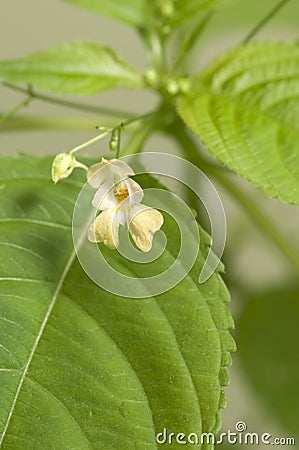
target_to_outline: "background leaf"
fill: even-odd
[[[148,20],[148,14],[153,13],[153,19],[159,21],[160,19],[161,10],[165,6],[163,1],[158,1],[148,2],[145,0],[112,0],[108,1],[100,0],[63,0],[67,2],[99,14],[118,19],[136,27],[143,28]],[[180,0],[175,2],[174,7],[174,11],[170,19],[170,23],[175,26],[195,15],[207,12],[216,8],[232,0]]]
[[[268,410],[270,415],[274,416],[284,428],[290,432],[290,436],[299,438],[298,398],[299,394],[298,382],[299,374],[299,361],[298,350],[299,332],[298,328],[299,310],[298,298],[299,290],[297,286],[295,289],[286,288],[280,291],[267,292],[247,301],[238,323],[238,338],[239,356],[246,376]]]
[[[92,12],[105,15],[109,17],[116,18],[127,23],[131,25],[140,27],[144,26],[145,16],[146,18],[145,9],[145,0],[111,0],[107,1],[103,0],[63,0],[67,2],[86,9]]]
[[[221,162],[262,189],[271,197],[279,198],[289,203],[299,205],[299,171],[297,162],[299,153],[299,89],[299,46],[285,43],[258,43],[241,47],[228,53],[213,63],[201,74],[194,79],[192,95],[181,100],[178,107],[180,115],[191,129],[201,137],[211,153],[215,154]]]
[[[19,60],[7,61],[0,62],[0,77],[8,81],[26,83],[33,85],[34,87],[64,94],[95,94],[105,90],[117,87],[130,87],[137,88],[142,86],[142,78],[140,74],[130,67],[115,54],[112,50],[99,44],[90,42],[73,42],[38,53]]]
[[[235,1],[235,3],[240,0],[180,0],[175,3],[175,8],[174,15],[172,19],[172,24],[176,25],[182,22],[199,14],[205,13],[216,9],[229,2]]]
[[[17,159],[1,158],[0,174],[1,190],[0,243],[1,247],[0,368],[1,401],[0,416],[0,435],[3,449],[16,448],[29,448],[33,443],[37,448],[81,449],[156,449],[155,434],[165,427],[170,431],[187,433],[214,430],[219,427],[219,408],[224,406],[223,386],[228,382],[224,367],[232,362],[228,352],[234,349],[234,343],[227,330],[234,325],[225,303],[230,299],[220,275],[215,273],[203,286],[197,283],[198,272],[209,244],[208,236],[201,231],[202,252],[192,273],[174,289],[157,297],[138,300],[117,297],[101,289],[90,280],[76,260],[71,238],[71,222],[73,207],[84,180],[80,170],[69,179],[54,186],[49,177],[51,159],[39,160],[25,156]],[[166,221],[164,231],[167,236],[172,233],[171,245],[165,253],[168,260],[173,261],[173,244],[176,240],[172,222]],[[107,250],[111,264],[123,264],[122,258],[115,253]],[[145,274],[141,264],[134,264],[134,274]],[[172,448],[180,448],[181,445],[173,443]],[[132,270],[126,261],[126,270]]]

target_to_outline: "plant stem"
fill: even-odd
[[[32,95],[30,93],[27,98],[18,104],[10,111],[6,113],[0,117],[0,124],[1,124],[6,120],[10,119],[11,118],[20,110],[28,105],[32,99]]]
[[[122,129],[137,121],[141,120],[153,114],[152,112],[137,117],[129,119],[114,127],[106,128],[104,132],[85,142],[74,148],[69,151],[70,155],[82,149],[86,148],[86,147],[95,143],[110,134],[119,129]]]
[[[69,153],[72,154],[91,145],[95,143],[101,139],[105,137],[113,131],[113,129],[109,128],[111,129],[108,129],[104,132],[85,142],[75,147],[71,150],[70,149]]]
[[[272,19],[289,0],[281,0],[261,21],[252,29],[244,39],[241,43],[246,44],[250,41],[251,41],[254,36]]]
[[[202,170],[216,179],[239,205],[259,229],[263,231],[268,238],[278,247],[292,265],[295,270],[299,273],[299,256],[294,248],[285,238],[279,229],[273,223],[260,207],[250,194],[246,193],[239,185],[232,180],[230,172],[215,164],[209,162],[201,155],[194,141],[183,125],[175,127],[175,135],[189,161],[196,165]]]
[[[125,144],[121,151],[121,156],[130,155],[140,152],[142,148],[146,141],[153,132],[158,130],[161,126],[162,122],[160,114],[158,112],[149,117],[144,119],[144,121],[131,133],[130,137]]]
[[[224,173],[223,168],[218,171],[210,172],[221,184],[226,190],[243,209],[254,223],[258,226],[260,230],[264,231],[265,236],[269,238],[279,247],[281,251],[297,271],[299,274],[299,257],[293,246],[291,246],[277,226],[275,226],[270,218],[265,214],[263,210],[252,197],[238,186],[229,176]]]
[[[117,142],[116,155],[116,159],[118,159],[120,154],[121,144],[121,136],[123,125],[122,123],[118,128],[117,131]]]
[[[113,117],[133,117],[134,115],[132,112],[115,110],[110,108],[98,107],[78,102],[66,100],[51,96],[38,93],[34,91],[30,87],[26,88],[19,86],[9,82],[4,82],[1,84],[5,87],[18,92],[29,95],[33,98],[39,100],[54,104],[60,106],[98,114],[101,114]]]
[[[37,129],[66,131],[71,130],[78,132],[85,131],[90,131],[93,126],[97,124],[94,116],[81,117],[69,116],[70,117],[64,116],[31,116],[17,115],[19,116],[10,118],[1,124],[1,132],[17,131]],[[106,128],[113,128],[115,121],[102,119],[101,119],[101,125]],[[129,130],[131,131],[136,127],[133,123]],[[118,121],[121,122],[121,116]]]
[[[190,52],[194,45],[205,29],[213,15],[213,11],[209,13],[208,13],[204,19],[203,19],[183,42],[183,43],[180,49],[179,55],[174,65],[173,70],[174,71],[176,71],[182,64],[189,55]]]

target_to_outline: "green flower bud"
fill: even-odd
[[[171,95],[175,95],[178,94],[179,90],[179,85],[177,81],[178,80],[173,79],[169,79],[166,84],[166,88],[167,92]]]
[[[167,1],[163,0],[161,4],[161,12],[164,17],[169,18],[174,14],[174,6],[172,1],[170,0]]]
[[[111,151],[115,151],[117,149],[118,145],[119,139],[117,135],[113,135],[109,143],[110,149]]]
[[[155,69],[149,68],[145,73],[145,80],[147,84],[151,87],[155,87],[157,86],[159,81],[159,77]]]
[[[87,167],[76,160],[76,159],[72,154],[68,153],[59,153],[55,158],[52,164],[51,173],[52,180],[56,183],[60,180],[68,177],[76,167],[80,167],[87,170]]]
[[[180,77],[178,81],[179,89],[182,94],[186,94],[190,92],[191,84],[190,79],[187,77]]]

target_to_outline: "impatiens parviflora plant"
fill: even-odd
[[[96,190],[93,206],[101,211],[87,232],[91,241],[104,243],[102,250],[109,262],[140,278],[144,276],[147,264],[127,266],[117,251],[119,224],[127,224],[137,247],[144,252],[150,250],[153,233],[162,227],[169,241],[163,256],[170,264],[175,261],[180,237],[169,217],[140,203],[143,189],[130,177],[134,174],[120,162],[119,157],[142,151],[145,143],[154,132],[162,131],[178,143],[183,156],[221,184],[281,251],[297,275],[299,271],[298,254],[247,192],[243,191],[230,175],[228,168],[250,181],[269,196],[299,206],[298,139],[298,118],[299,48],[296,42],[250,42],[261,28],[288,0],[279,2],[239,45],[220,56],[195,76],[189,76],[186,62],[211,20],[213,13],[226,3],[237,4],[239,0],[121,0],[65,0],[69,3],[122,21],[136,29],[145,46],[149,65],[141,74],[106,46],[92,41],[68,43],[18,60],[0,62],[0,77],[4,87],[25,94],[25,99],[0,118],[1,127],[39,126],[39,120],[12,120],[14,115],[25,106],[38,100],[96,114],[90,125],[98,122],[101,115],[124,125],[107,127],[98,136],[68,152],[40,160],[23,155],[19,159],[1,157],[0,173],[3,204],[1,216],[4,267],[1,279],[1,315],[4,319],[0,334],[0,385],[4,387],[0,402],[0,445],[2,449],[37,448],[81,449],[157,449],[156,435],[166,429],[170,433],[193,434],[186,447],[212,449],[214,443],[200,442],[200,436],[220,429],[220,409],[225,406],[224,386],[229,382],[225,368],[231,364],[230,352],[236,348],[228,330],[234,327],[227,305],[229,295],[221,277],[222,263],[208,281],[199,286],[198,275],[209,250],[210,238],[200,227],[200,250],[193,269],[175,288],[158,296],[139,300],[119,297],[101,289],[90,280],[77,262],[71,236],[71,219],[77,197],[86,179]],[[119,87],[137,90],[135,95],[142,89],[154,91],[160,99],[157,108],[141,116],[122,110],[115,110],[57,97],[51,94],[93,95]],[[117,156],[110,160],[95,161],[90,167],[76,160],[73,153],[111,133],[111,148]],[[189,127],[223,165],[208,160],[202,147],[190,134]],[[131,134],[121,149],[119,135],[122,127]],[[163,270],[162,258],[158,258],[154,268]],[[49,168],[52,162],[52,180],[58,185],[49,184]],[[174,438],[170,448],[182,448]],[[157,180],[148,177],[145,182],[153,185]],[[103,178],[103,168],[112,175]]]

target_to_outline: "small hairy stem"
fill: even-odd
[[[280,11],[280,9],[287,4],[289,0],[281,0],[261,21],[252,29],[244,39],[241,43],[246,44],[251,41],[256,34]]]
[[[149,40],[150,50],[151,48],[152,62],[154,67],[160,75],[166,72],[166,58],[164,45],[162,40],[160,36],[157,32],[152,32],[150,35]]]
[[[116,158],[119,158],[120,151],[121,137],[121,128],[119,128],[118,131],[118,140],[116,154]]]
[[[91,139],[75,147],[68,152],[71,154],[72,154],[89,146],[95,143],[105,137],[113,131],[113,129],[107,129],[107,130]]]
[[[110,134],[116,132],[119,134],[119,130],[123,129],[128,126],[134,123],[150,116],[155,113],[151,112],[134,118],[130,118],[114,127],[107,128],[99,127],[101,128],[98,128],[103,130],[103,132],[91,139],[77,146],[69,151],[70,155],[89,146],[97,142],[105,137]]]
[[[180,50],[179,55],[174,65],[173,70],[176,71],[184,62],[189,55],[190,52],[194,46],[198,39],[200,37],[213,16],[213,12],[209,12],[206,16],[197,26],[183,42],[183,43]]]
[[[121,111],[109,108],[102,107],[98,107],[78,102],[66,100],[52,96],[42,94],[36,92],[30,87],[26,88],[19,86],[9,82],[3,82],[1,85],[7,88],[27,95],[34,99],[40,100],[49,103],[68,108],[109,116],[114,117],[132,117],[136,115],[131,112],[125,111]]]
[[[199,149],[192,138],[188,133],[185,127],[182,124],[174,127],[175,136],[189,161],[197,166],[206,173],[214,177],[231,196],[237,202],[241,208],[261,231],[276,245],[289,261],[295,270],[299,273],[299,256],[294,248],[285,238],[279,229],[274,225],[272,220],[267,216],[257,202],[236,183],[233,180],[229,172],[221,167],[208,161],[200,154]]]
[[[134,154],[140,152],[145,143],[150,136],[157,130],[161,127],[162,120],[158,112],[146,118],[145,118],[139,126],[131,133],[130,137],[121,151],[121,156],[129,155]]]
[[[210,174],[218,180],[225,189],[243,209],[251,220],[258,226],[270,240],[277,245],[277,246],[293,266],[299,274],[299,256],[290,243],[285,238],[277,226],[275,226],[272,221],[264,212],[262,208],[258,205],[257,201],[253,199],[251,195],[240,189],[240,188],[221,168],[215,172],[215,168]]]
[[[5,121],[12,118],[16,113],[25,107],[29,105],[29,104],[32,99],[32,95],[30,94],[29,94],[26,99],[21,102],[15,106],[12,110],[6,113],[0,117],[0,126]]]

